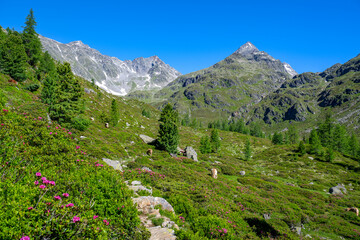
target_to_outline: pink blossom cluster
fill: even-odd
[[[75,223],[79,221],[80,221],[80,217],[74,216],[73,219],[74,224]]]
[[[107,225],[109,225],[109,222],[105,219],[102,221]]]
[[[67,207],[73,207],[75,205],[72,203],[70,203],[65,206]]]
[[[61,197],[59,196],[55,196],[53,197],[57,200],[61,200]]]
[[[63,195],[62,193],[63,197],[69,197],[69,194],[67,193],[63,193]]]
[[[19,239],[21,240],[30,240],[30,237],[28,236],[23,236],[23,237]]]

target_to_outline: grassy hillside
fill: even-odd
[[[192,146],[198,153],[199,163],[183,157],[172,157],[168,154],[142,142],[138,135],[143,134],[157,138],[159,112],[154,108],[141,102],[112,96],[93,86],[89,82],[79,79],[81,87],[94,90],[84,95],[83,100],[84,118],[94,119],[86,131],[63,129],[55,123],[48,125],[46,116],[47,106],[41,103],[39,99],[41,89],[32,93],[23,89],[21,85],[13,85],[5,75],[1,75],[1,92],[6,98],[8,112],[1,111],[1,128],[1,187],[0,200],[5,206],[0,212],[4,239],[19,239],[22,235],[37,239],[61,236],[65,239],[74,238],[85,238],[146,239],[148,235],[140,228],[137,213],[130,200],[131,193],[125,187],[124,180],[140,180],[144,185],[153,187],[153,196],[164,197],[175,208],[175,214],[161,211],[181,227],[176,232],[178,239],[300,239],[309,234],[312,238],[343,239],[356,239],[360,237],[360,219],[352,212],[346,212],[345,208],[358,206],[360,198],[360,167],[358,159],[351,159],[336,152],[333,162],[325,162],[323,158],[307,154],[299,156],[295,145],[272,145],[269,140],[251,137],[252,157],[248,162],[244,160],[245,142],[248,136],[232,132],[220,131],[221,145],[219,153],[201,154],[199,150],[201,136],[210,135],[209,130],[180,127],[180,147]],[[121,117],[117,125],[106,128],[104,122],[109,114],[112,98],[117,100]],[[122,174],[109,167],[102,161],[103,157],[123,161],[127,167]],[[328,190],[339,183],[344,183],[348,193],[343,195],[329,195]],[[56,185],[47,184],[44,190],[33,183],[38,180],[37,171]],[[218,179],[211,178],[210,171],[214,167],[220,172]],[[148,148],[153,148],[153,156],[145,155]],[[150,113],[150,119],[141,114],[144,109]],[[141,170],[142,166],[150,168],[151,172]],[[301,228],[301,236],[293,232]],[[268,214],[271,219],[265,219],[263,214]],[[64,197],[62,193],[69,193],[69,198]],[[56,200],[53,196],[60,196],[62,200]],[[75,207],[65,207],[72,202]],[[245,176],[241,175],[239,171],[245,171]]]

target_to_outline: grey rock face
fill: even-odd
[[[346,194],[347,192],[347,191],[344,185],[342,184],[338,184],[337,186],[333,187],[330,188],[329,191],[330,194]]]
[[[193,159],[194,161],[198,161],[197,157],[197,153],[196,152],[192,147],[189,146],[185,148],[185,153],[187,158]]]
[[[143,143],[150,144],[154,144],[156,141],[157,140],[146,135],[141,134],[141,135],[138,136],[145,142]]]
[[[44,51],[48,51],[53,58],[61,62],[65,61],[70,63],[74,74],[78,75],[88,80],[94,79],[96,84],[103,89],[115,95],[125,95],[130,92],[136,90],[141,90],[160,89],[176,78],[181,75],[177,70],[166,64],[156,56],[145,58],[141,57],[137,58],[132,61],[128,60],[122,61],[115,57],[103,55],[98,51],[89,47],[80,41],[76,41],[65,44],[56,41],[39,35]]]

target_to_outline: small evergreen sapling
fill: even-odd
[[[221,144],[219,134],[217,129],[213,129],[211,133],[210,141],[211,145],[211,151],[213,152],[217,152],[220,147]]]
[[[178,114],[173,108],[170,104],[167,104],[162,111],[160,117],[159,121],[160,121],[159,129],[158,146],[159,148],[166,151],[170,153],[176,153],[179,140],[178,125]]]
[[[247,161],[251,159],[252,151],[250,140],[251,139],[247,138],[245,144],[245,148],[244,152],[245,160],[247,160]]]

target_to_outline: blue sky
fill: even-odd
[[[111,0],[93,1],[46,1],[21,0],[17,1],[2,1],[0,9],[0,25],[21,31],[30,8],[33,8],[38,25],[37,33],[64,43],[80,40],[104,54],[117,57],[122,60],[158,55],[161,59],[183,73],[187,73],[208,67],[228,56],[249,40],[260,50],[265,51],[276,58],[289,63],[299,73],[309,71],[321,71],[338,62],[343,63],[360,53],[360,0],[325,1],[319,0],[259,0],[235,1],[223,0],[191,1],[187,0],[177,1],[142,0],[134,1]]]

